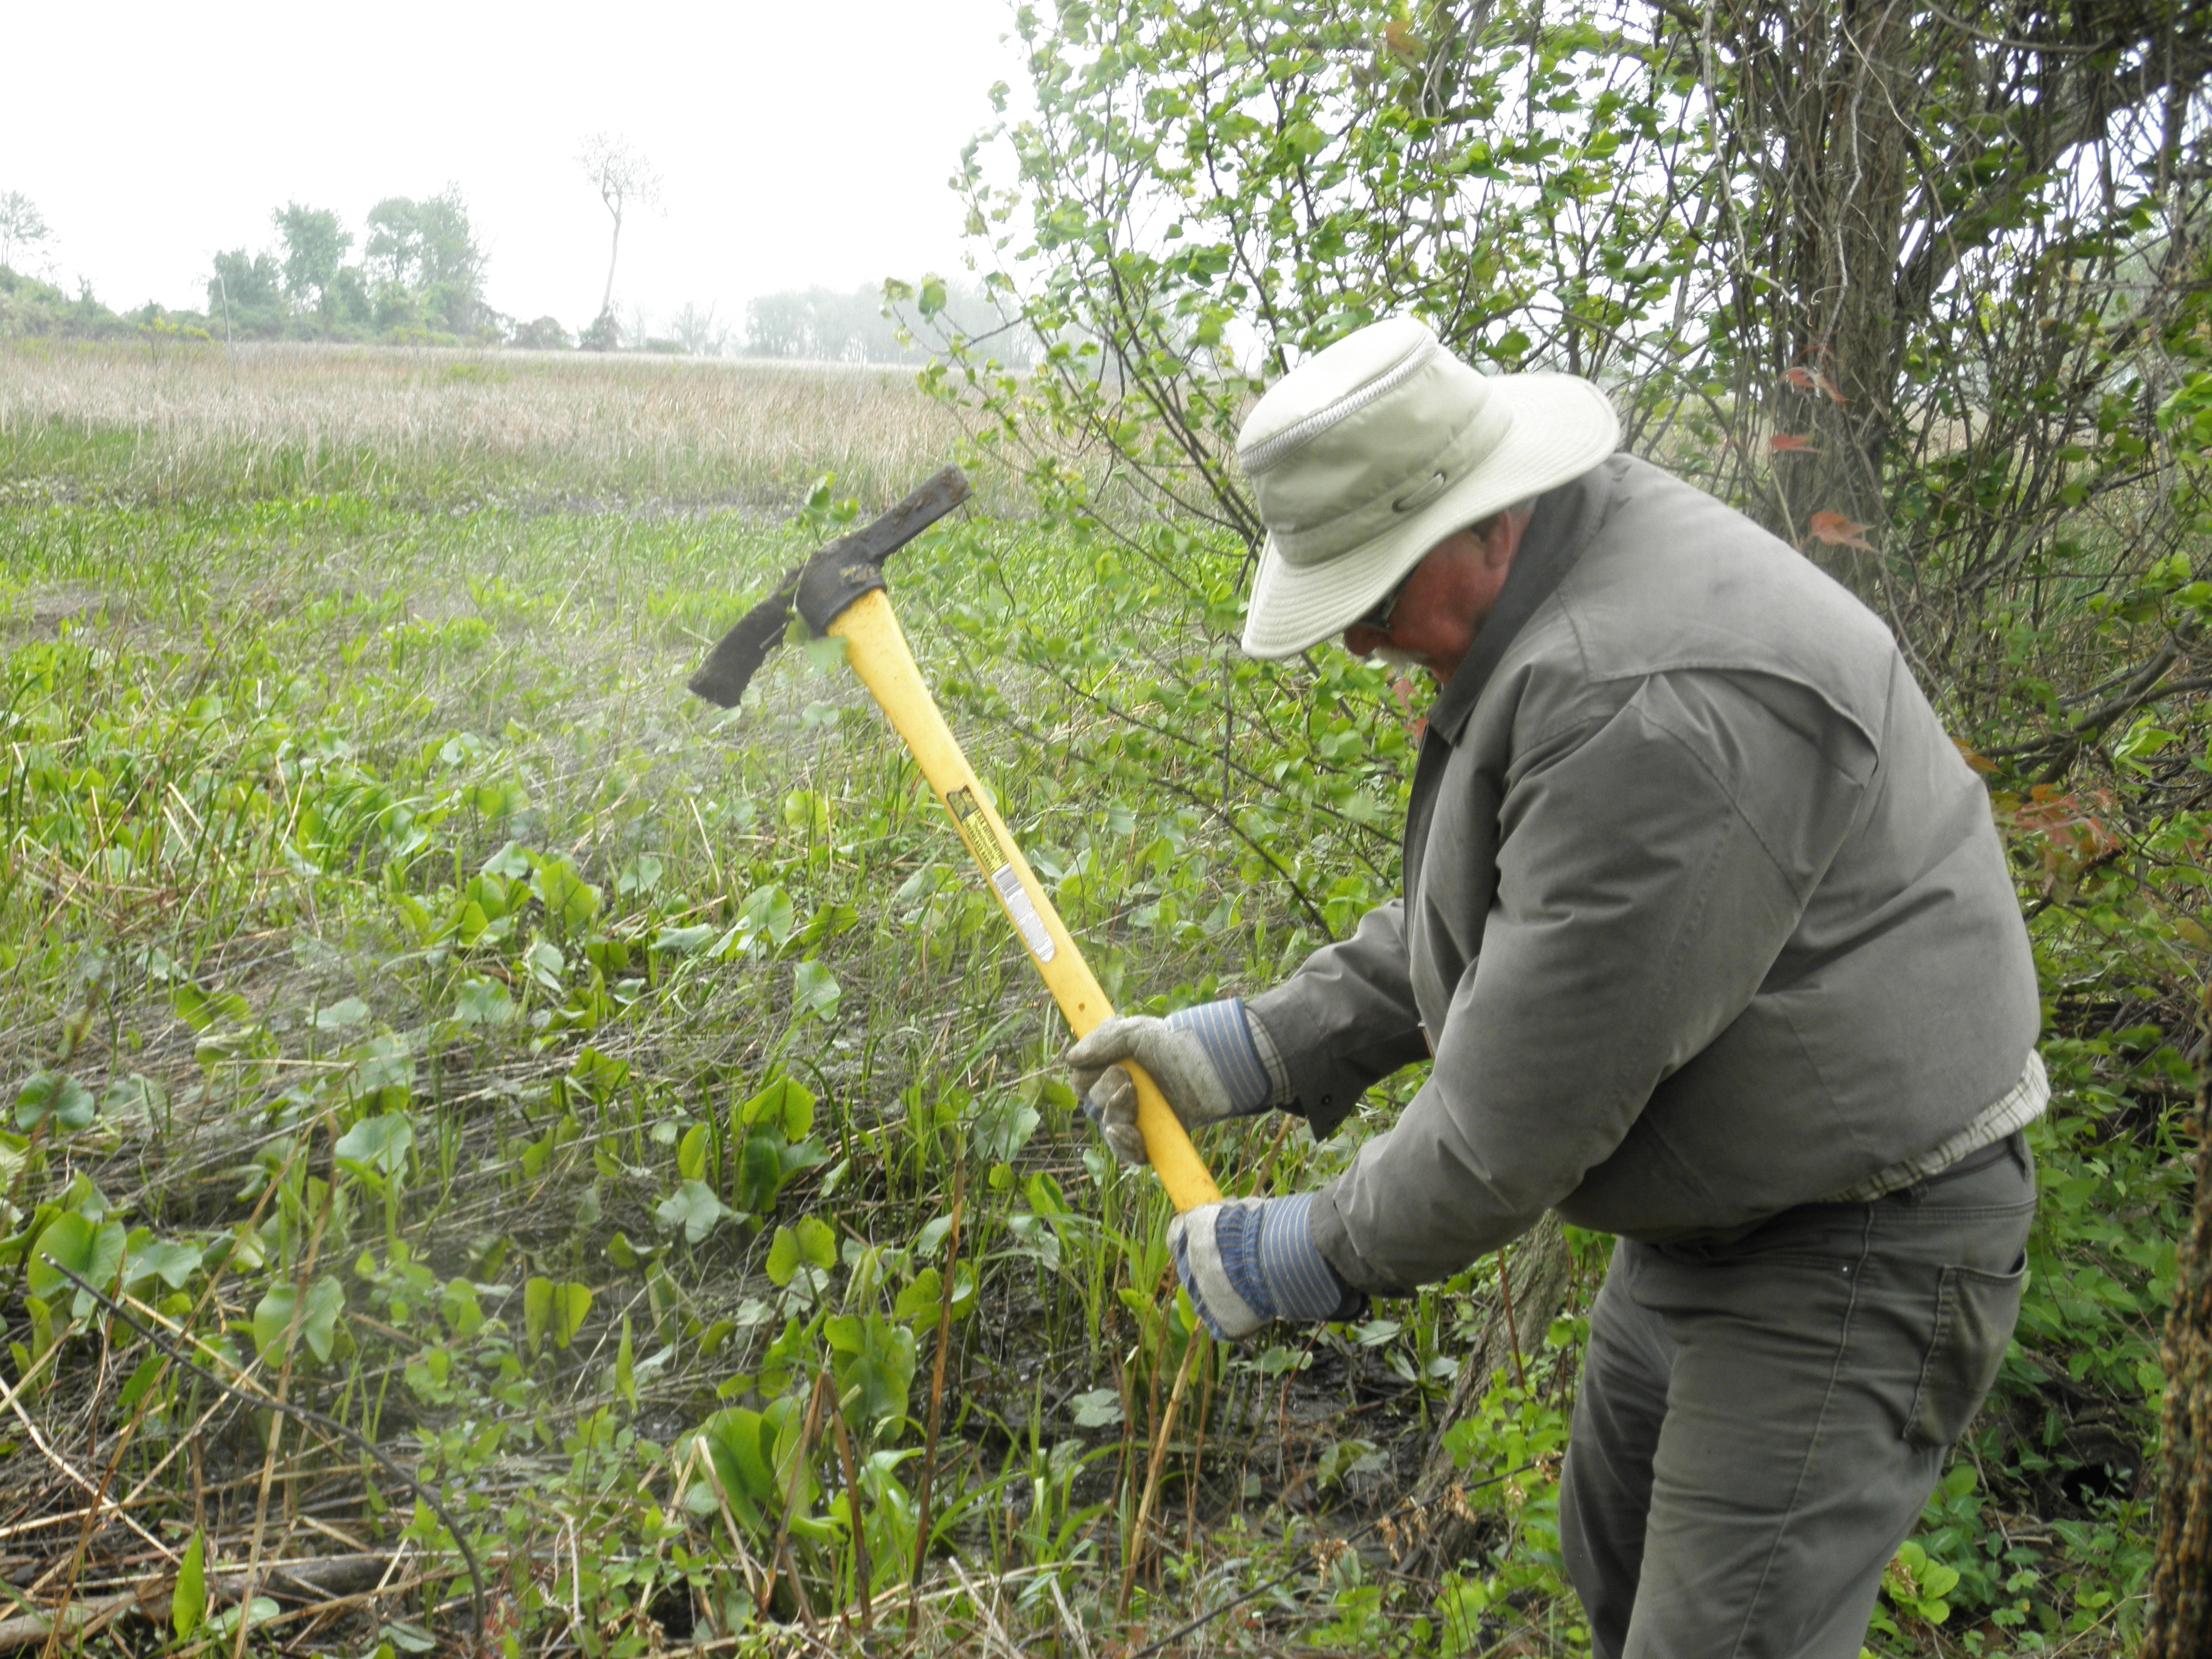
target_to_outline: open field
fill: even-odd
[[[1103,1159],[1054,1063],[1066,1034],[913,769],[840,664],[790,646],[728,715],[682,691],[707,644],[858,496],[879,504],[949,459],[957,428],[899,379],[647,361],[275,350],[222,356],[14,345],[0,350],[0,1078],[19,1103],[0,1151],[10,1363],[1,1368],[0,1569],[30,1632],[66,1604],[99,1611],[86,1650],[153,1652],[173,1632],[236,1644],[242,1587],[274,1560],[346,1560],[343,1589],[265,1582],[244,1644],[261,1651],[461,1650],[471,1583],[447,1523],[349,1439],[259,1406],[274,1395],[348,1425],[440,1498],[483,1565],[489,1652],[850,1651],[867,1629],[926,1651],[1091,1655],[1135,1650],[1249,1589],[1278,1583],[1166,1652],[1577,1653],[1588,1641],[1557,1575],[1553,1503],[1582,1310],[1607,1241],[1571,1239],[1564,1316],[1511,1334],[1512,1362],[1451,1431],[1474,1548],[1443,1583],[1401,1576],[1390,1544],[1467,1355],[1499,1340],[1496,1261],[1352,1328],[1213,1348],[1174,1295],[1154,1183]],[[1410,707],[1368,665],[1247,664],[1221,649],[1242,580],[1239,551],[1170,527],[1126,545],[974,515],[931,532],[891,566],[902,619],[1000,807],[1119,1002],[1157,1010],[1270,982],[1391,890]],[[2135,1029],[2049,1045],[2064,1109],[2038,1131],[2050,1198],[2021,1344],[1883,1603],[1887,1653],[2124,1650],[2146,1563],[2139,1464],[2182,1176],[2154,1133],[2172,1050]],[[1207,1141],[1224,1189],[1291,1191],[1326,1176],[1416,1080],[1407,1076],[1326,1146],[1262,1121]],[[179,1335],[246,1400],[181,1368],[27,1250],[36,1235]],[[2076,985],[2095,951],[2047,910],[2039,936],[2054,984]]]
[[[339,493],[481,497],[542,505],[584,486],[598,495],[755,507],[787,500],[819,473],[832,472],[864,501],[896,497],[958,434],[951,418],[917,392],[911,370],[576,354],[243,344],[230,356],[220,344],[161,343],[137,349],[61,341],[12,341],[0,356],[0,433],[30,483],[54,459],[59,482],[147,501]]]

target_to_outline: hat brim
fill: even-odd
[[[1577,477],[1604,460],[1619,446],[1619,420],[1606,394],[1586,379],[1557,374],[1494,376],[1490,392],[1512,412],[1509,432],[1489,456],[1439,495],[1362,546],[1320,563],[1300,567],[1284,561],[1272,535],[1263,549],[1248,610],[1241,648],[1255,658],[1279,659],[1294,654],[1349,627],[1382,598],[1440,541],[1455,532]]]

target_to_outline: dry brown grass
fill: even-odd
[[[59,473],[131,496],[159,498],[336,491],[643,496],[781,505],[824,471],[867,503],[893,498],[949,459],[960,434],[956,418],[919,391],[910,369],[564,354],[270,344],[240,345],[234,367],[221,344],[146,345],[0,340],[0,477]]]

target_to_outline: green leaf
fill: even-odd
[[[127,1231],[121,1222],[96,1223],[80,1213],[70,1212],[57,1216],[39,1235],[27,1267],[27,1280],[30,1292],[51,1303],[64,1291],[73,1291],[73,1316],[83,1317],[96,1305],[92,1297],[58,1270],[64,1267],[97,1290],[107,1290],[125,1260]]]
[[[813,1266],[825,1269],[834,1267],[837,1259],[837,1237],[835,1229],[829,1224],[814,1216],[805,1216],[797,1221],[794,1230],[798,1245],[805,1260]]]
[[[916,1340],[913,1329],[887,1319],[878,1311],[871,1311],[862,1320],[848,1317],[830,1321],[832,1347],[850,1356],[836,1371],[841,1404],[855,1421],[879,1425],[905,1414],[915,1363]]]
[[[699,1124],[686,1131],[679,1141],[678,1148],[678,1167],[679,1176],[686,1180],[696,1180],[703,1177],[710,1133],[706,1125]]]
[[[693,955],[704,949],[717,935],[718,930],[712,923],[690,927],[660,928],[650,941],[648,948],[655,952],[672,952],[682,955]]]
[[[1010,1163],[1032,1137],[1042,1121],[1040,1114],[1033,1108],[1011,1097],[996,1103],[979,1111],[970,1123],[970,1142],[979,1155],[992,1163]]]
[[[484,1318],[474,1285],[465,1278],[454,1278],[447,1282],[441,1294],[441,1313],[455,1336],[464,1340],[474,1335],[483,1326]]]
[[[65,1074],[41,1071],[32,1075],[22,1085],[16,1098],[15,1119],[18,1128],[27,1133],[49,1119],[54,1130],[73,1133],[90,1126],[95,1114],[95,1099],[85,1085]]]
[[[738,1121],[743,1124],[769,1123],[780,1127],[786,1140],[797,1141],[810,1133],[815,1120],[816,1097],[795,1080],[787,1077],[778,1079],[738,1107]]]
[[[826,1018],[834,1010],[842,996],[842,988],[828,969],[816,958],[810,957],[794,965],[792,1002],[794,1018],[811,1015]]]
[[[147,1356],[135,1370],[117,1395],[118,1409],[127,1413],[132,1412],[141,1400],[149,1392],[168,1363],[166,1356],[157,1353]]]
[[[774,1472],[774,1431],[759,1413],[740,1407],[718,1411],[708,1419],[696,1437],[707,1453],[718,1485],[733,1515],[750,1528],[759,1529],[769,1508],[777,1505],[780,1495]]]
[[[598,914],[601,901],[600,890],[586,883],[567,860],[549,856],[539,860],[532,877],[532,887],[544,905],[547,914],[562,926],[571,930],[583,927]]]
[[[113,1119],[143,1117],[150,1120],[160,1109],[166,1098],[166,1092],[159,1083],[139,1073],[132,1073],[112,1080],[101,1092],[98,1111]]]
[[[196,1528],[180,1562],[172,1600],[171,1621],[178,1641],[188,1640],[204,1620],[207,1604],[204,1564],[204,1540],[203,1533]]]
[[[171,1290],[180,1289],[201,1266],[204,1254],[200,1245],[185,1242],[157,1241],[148,1243],[130,1257],[123,1277],[125,1286],[134,1285],[150,1277],[157,1277]]]
[[[765,1270],[771,1282],[780,1287],[788,1285],[803,1258],[795,1233],[788,1227],[778,1227],[773,1237],[765,1265]]]
[[[895,1300],[894,1313],[898,1319],[912,1323],[934,1325],[938,1316],[942,1293],[942,1279],[938,1268],[933,1266],[923,1268],[908,1285],[902,1288]]]
[[[630,1078],[629,1062],[605,1054],[588,1046],[580,1050],[571,1066],[568,1076],[581,1085],[594,1100],[604,1103]]]
[[[635,1411],[638,1403],[631,1326],[629,1316],[624,1314],[615,1365],[614,1376],[616,1389]]]
[[[318,1362],[327,1363],[334,1350],[337,1317],[343,1306],[343,1287],[334,1276],[325,1274],[309,1287],[305,1309],[299,1318],[299,1334]],[[253,1312],[252,1329],[258,1352],[266,1360],[276,1358],[292,1327],[297,1292],[292,1285],[279,1285],[265,1293]]]
[[[462,1024],[488,1026],[505,1025],[514,1018],[517,1009],[507,988],[501,981],[471,978],[463,981],[456,992],[455,1017]]]
[[[362,1120],[339,1139],[333,1149],[342,1166],[386,1177],[402,1173],[413,1140],[411,1124],[404,1113],[394,1112]]]
[[[1123,1410],[1118,1391],[1109,1386],[1073,1395],[1069,1402],[1074,1407],[1073,1419],[1079,1426],[1094,1428],[1118,1425],[1123,1420]]]
[[[366,1004],[358,997],[349,997],[338,1002],[317,1009],[309,1023],[314,1030],[325,1031],[341,1030],[360,1024],[367,1018],[368,1011]]]
[[[245,998],[234,993],[211,993],[187,980],[172,991],[172,1006],[177,1013],[202,1035],[227,1022],[235,1024],[251,1021],[251,1008]]]
[[[684,1180],[677,1193],[664,1200],[656,1207],[656,1218],[662,1226],[672,1229],[681,1226],[687,1243],[696,1244],[706,1237],[724,1216],[732,1213],[709,1186],[699,1179]]]
[[[738,923],[747,938],[765,938],[779,948],[790,938],[796,924],[796,914],[790,899],[781,886],[771,885],[749,894],[739,911]]]
[[[588,1312],[593,1294],[587,1286],[573,1282],[558,1285],[544,1277],[531,1277],[525,1286],[526,1340],[534,1352],[550,1338],[557,1348],[567,1349]]]

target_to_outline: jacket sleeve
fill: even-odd
[[[1380,1078],[1426,1055],[1428,1051],[1411,988],[1401,898],[1369,910],[1352,937],[1316,951],[1290,981],[1246,1002],[1248,1014],[1259,1019],[1285,1065],[1291,1097],[1285,1109],[1305,1116],[1316,1138],[1326,1137],[1352,1111],[1364,1091]]]
[[[1508,779],[1499,823],[1498,884],[1480,954],[1455,989],[1430,1079],[1391,1130],[1364,1144],[1350,1169],[1320,1193],[1310,1215],[1316,1243],[1352,1286],[1385,1295],[1446,1277],[1527,1229],[1620,1145],[1658,1084],[1698,1053],[1746,1007],[1798,922],[1808,895],[1850,829],[1864,784],[1825,759],[1820,748],[1738,680],[1694,673],[1654,677],[1586,731],[1528,749],[1540,758]]]

